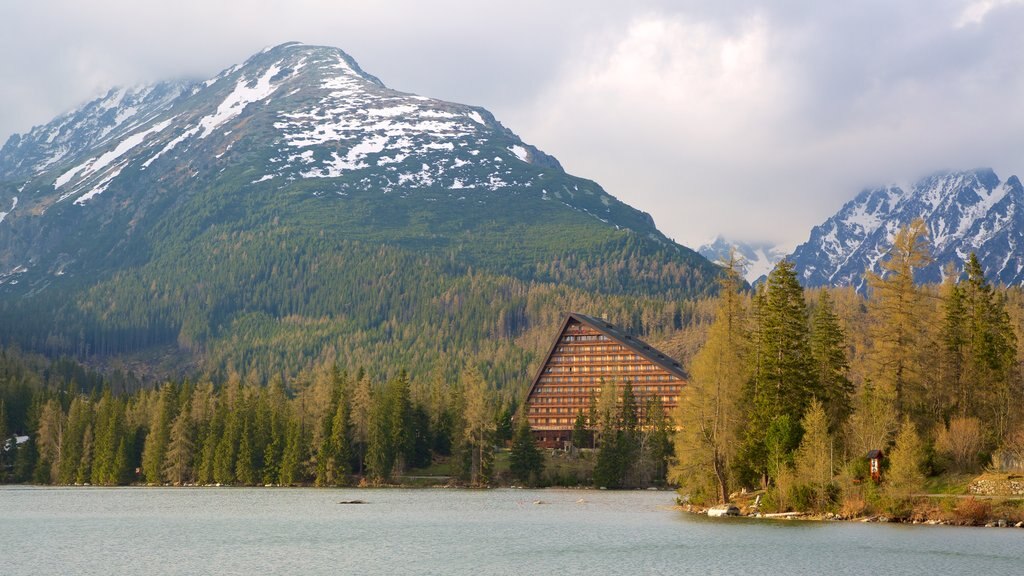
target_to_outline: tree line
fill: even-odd
[[[1021,351],[1017,344],[1024,325],[1024,302],[1020,289],[991,286],[973,253],[958,267],[948,265],[942,285],[916,285],[913,272],[931,262],[925,224],[917,221],[899,231],[877,274],[869,274],[866,295],[847,289],[803,290],[790,262],[782,261],[754,291],[743,290],[735,260],[728,265],[704,344],[691,363],[691,379],[683,394],[677,418],[682,425],[676,440],[677,464],[672,475],[694,502],[726,502],[740,489],[768,488],[769,506],[825,510],[872,505],[898,507],[907,503],[905,496],[924,490],[927,475],[976,471],[993,460],[1019,453],[1024,441],[1024,413]],[[883,491],[867,480],[867,452],[876,448],[886,454]]]

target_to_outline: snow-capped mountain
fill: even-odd
[[[805,286],[848,285],[863,287],[865,270],[879,271],[879,262],[886,254],[898,229],[918,218],[923,219],[927,227],[934,261],[918,273],[918,281],[941,281],[942,269],[950,261],[959,266],[970,253],[976,253],[990,279],[1009,284],[1024,284],[1024,187],[1015,175],[1003,181],[990,169],[936,173],[913,184],[893,185],[864,190],[832,217],[813,229],[807,242],[797,247],[790,257]]]
[[[664,237],[648,215],[622,203],[593,182],[567,175],[555,159],[521,140],[484,109],[391,90],[339,49],[291,43],[268,49],[204,82],[171,82],[127,90],[119,89],[24,135],[13,135],[0,150],[0,284],[35,271],[52,279],[98,266],[119,266],[112,252],[139,248],[131,239],[145,232],[142,225],[195,202],[215,189],[220,193],[206,204],[234,203],[232,210],[244,210],[256,199],[277,202],[286,197],[296,206],[319,200],[325,210],[352,210],[329,203],[327,198],[376,202],[374,216],[359,222],[415,230],[419,238],[436,238],[444,227],[466,232],[481,223],[473,218],[500,221],[568,210],[613,233],[628,232],[701,268],[708,266],[692,252]],[[399,211],[382,208],[406,200]]]
[[[735,250],[737,255],[742,259],[744,266],[744,278],[751,283],[755,283],[767,276],[779,261],[786,257],[786,252],[771,243],[732,242],[718,235],[714,240],[699,247],[697,252],[713,262],[721,264],[727,261],[731,250]]]

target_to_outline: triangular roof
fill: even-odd
[[[562,323],[552,344],[539,367],[528,391],[527,398],[532,394],[544,372],[544,368],[548,365],[570,321],[575,320],[601,332],[619,344],[625,347],[680,379],[685,380],[687,376],[680,363],[670,357],[605,320],[580,313],[568,313]]]

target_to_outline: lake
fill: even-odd
[[[0,487],[0,574],[7,576],[50,574],[143,574],[150,575],[235,574],[559,574],[715,574],[1024,574],[1024,529],[995,529],[704,518],[673,509],[674,493],[643,491],[528,490],[188,488],[60,488]],[[365,500],[365,504],[338,504],[351,499]]]

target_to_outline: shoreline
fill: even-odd
[[[1024,517],[1009,518],[1005,515],[989,515],[982,517],[957,517],[936,507],[932,507],[928,510],[917,510],[909,515],[894,515],[881,513],[846,517],[832,512],[816,513],[795,511],[791,512],[767,513],[760,512],[752,513],[741,512],[736,515],[718,517],[726,521],[734,519],[766,520],[776,522],[838,522],[892,524],[992,528],[1024,528]],[[675,507],[683,513],[700,516],[713,517],[708,515],[708,510],[714,507],[706,507],[687,504],[679,504]],[[975,500],[970,496],[950,495],[942,498],[950,498]],[[928,496],[927,500],[934,500],[939,498]]]

